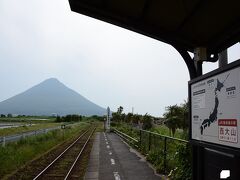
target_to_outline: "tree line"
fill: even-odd
[[[188,101],[183,101],[185,102],[179,105],[171,105],[166,107],[165,109],[165,113],[163,114],[164,120],[163,124],[165,124],[169,129],[171,135],[174,136],[177,129],[182,129],[187,132],[189,126],[188,119]],[[134,126],[140,125],[140,128],[147,130],[151,129],[153,125],[153,120],[158,118],[153,117],[146,113],[145,115],[134,114],[130,113],[127,114],[123,113],[123,108],[121,105],[117,110],[117,112],[113,112],[112,115],[112,121],[115,122],[120,123],[122,122],[130,124]]]
[[[117,110],[117,112],[113,112],[112,115],[112,121],[117,123],[124,122],[130,124],[134,126],[140,126],[141,129],[147,130],[151,128],[152,126],[152,121],[153,117],[146,113],[145,115],[142,115],[130,113],[127,114],[123,113],[123,108],[121,105]]]
[[[80,115],[72,114],[68,114],[70,115],[62,116],[63,117],[57,116],[56,118],[56,122],[77,122],[82,120],[82,116]]]

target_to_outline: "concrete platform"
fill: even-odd
[[[122,141],[116,134],[112,133],[98,133],[95,138],[94,143],[90,157],[90,161],[89,162],[87,171],[85,175],[85,180],[155,180],[164,179],[154,173],[154,171],[143,158],[139,157],[136,152]]]

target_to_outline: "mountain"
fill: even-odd
[[[67,87],[56,79],[54,78],[50,78],[24,92],[10,98],[4,101],[0,102],[0,114],[5,114],[12,113],[10,114],[31,115],[51,115],[55,113],[59,115],[74,114],[79,114],[88,116],[93,115],[101,115],[105,114],[106,110],[90,101],[78,93],[71,89]]]

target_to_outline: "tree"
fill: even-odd
[[[6,115],[8,116],[7,117],[11,118],[12,116],[12,114],[10,113]]]
[[[121,106],[120,106],[117,111],[117,113],[121,115],[123,111],[123,107]]]
[[[82,116],[81,115],[71,114],[73,115],[70,114],[62,117],[57,116],[56,119],[57,122],[77,122],[82,120]]]
[[[184,131],[188,131],[187,130],[189,126],[188,119],[189,109],[189,105],[188,101],[183,101],[185,102],[179,105],[181,106],[175,105],[166,107],[166,113],[165,111],[164,116],[166,119],[165,125],[169,128],[173,135],[173,137],[177,128],[183,129]]]
[[[166,125],[169,129],[173,136],[175,135],[176,129],[180,127],[181,125],[180,126],[182,119],[182,108],[177,105],[172,105],[174,106],[170,106],[166,107],[166,113],[164,113],[164,117],[166,118],[166,122],[165,123]]]
[[[125,115],[124,121],[127,123],[131,123],[133,115],[132,113],[127,113],[129,114]]]
[[[138,124],[141,120],[141,115],[135,114],[132,116],[132,123],[134,124]]]
[[[119,122],[121,121],[121,117],[120,114],[116,113],[118,112],[113,112],[112,115],[112,121]]]
[[[189,113],[189,102],[187,101],[183,101],[185,102],[180,105],[180,106],[182,110],[182,114],[181,121],[179,128],[181,128],[185,131],[188,129],[189,125],[188,117]]]
[[[122,122],[125,118],[125,114],[121,113],[123,112],[123,108],[121,105],[117,110],[117,112],[112,113],[112,120],[116,122]]]
[[[143,123],[142,129],[144,130],[148,130],[152,128],[152,120],[151,116],[146,113],[143,117],[142,119]]]
[[[2,113],[0,117],[2,118],[7,117],[3,114]]]
[[[104,116],[92,115],[91,118],[94,119],[95,119],[99,121],[104,121]]]
[[[60,116],[57,116],[56,118],[56,122],[62,122],[62,121]]]

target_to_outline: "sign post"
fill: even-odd
[[[235,68],[222,72],[217,73],[204,79],[199,80],[190,84],[191,98],[191,139],[213,143],[230,147],[240,148],[240,143],[238,139],[239,137],[238,133],[240,132],[240,71],[240,67],[235,67]]]
[[[109,132],[110,132],[110,127],[111,121],[110,123],[111,116],[111,112],[109,107],[107,107],[107,111],[106,124],[106,131]]]
[[[236,177],[240,177],[240,172],[235,168],[240,165],[240,90],[240,60],[216,70],[194,79],[189,82],[190,117],[190,143],[200,148],[199,153],[200,158],[198,163],[193,165],[199,166],[198,175],[202,175],[200,179],[206,179],[209,177],[213,177],[219,179],[222,170],[230,170],[231,179],[235,179]]]

